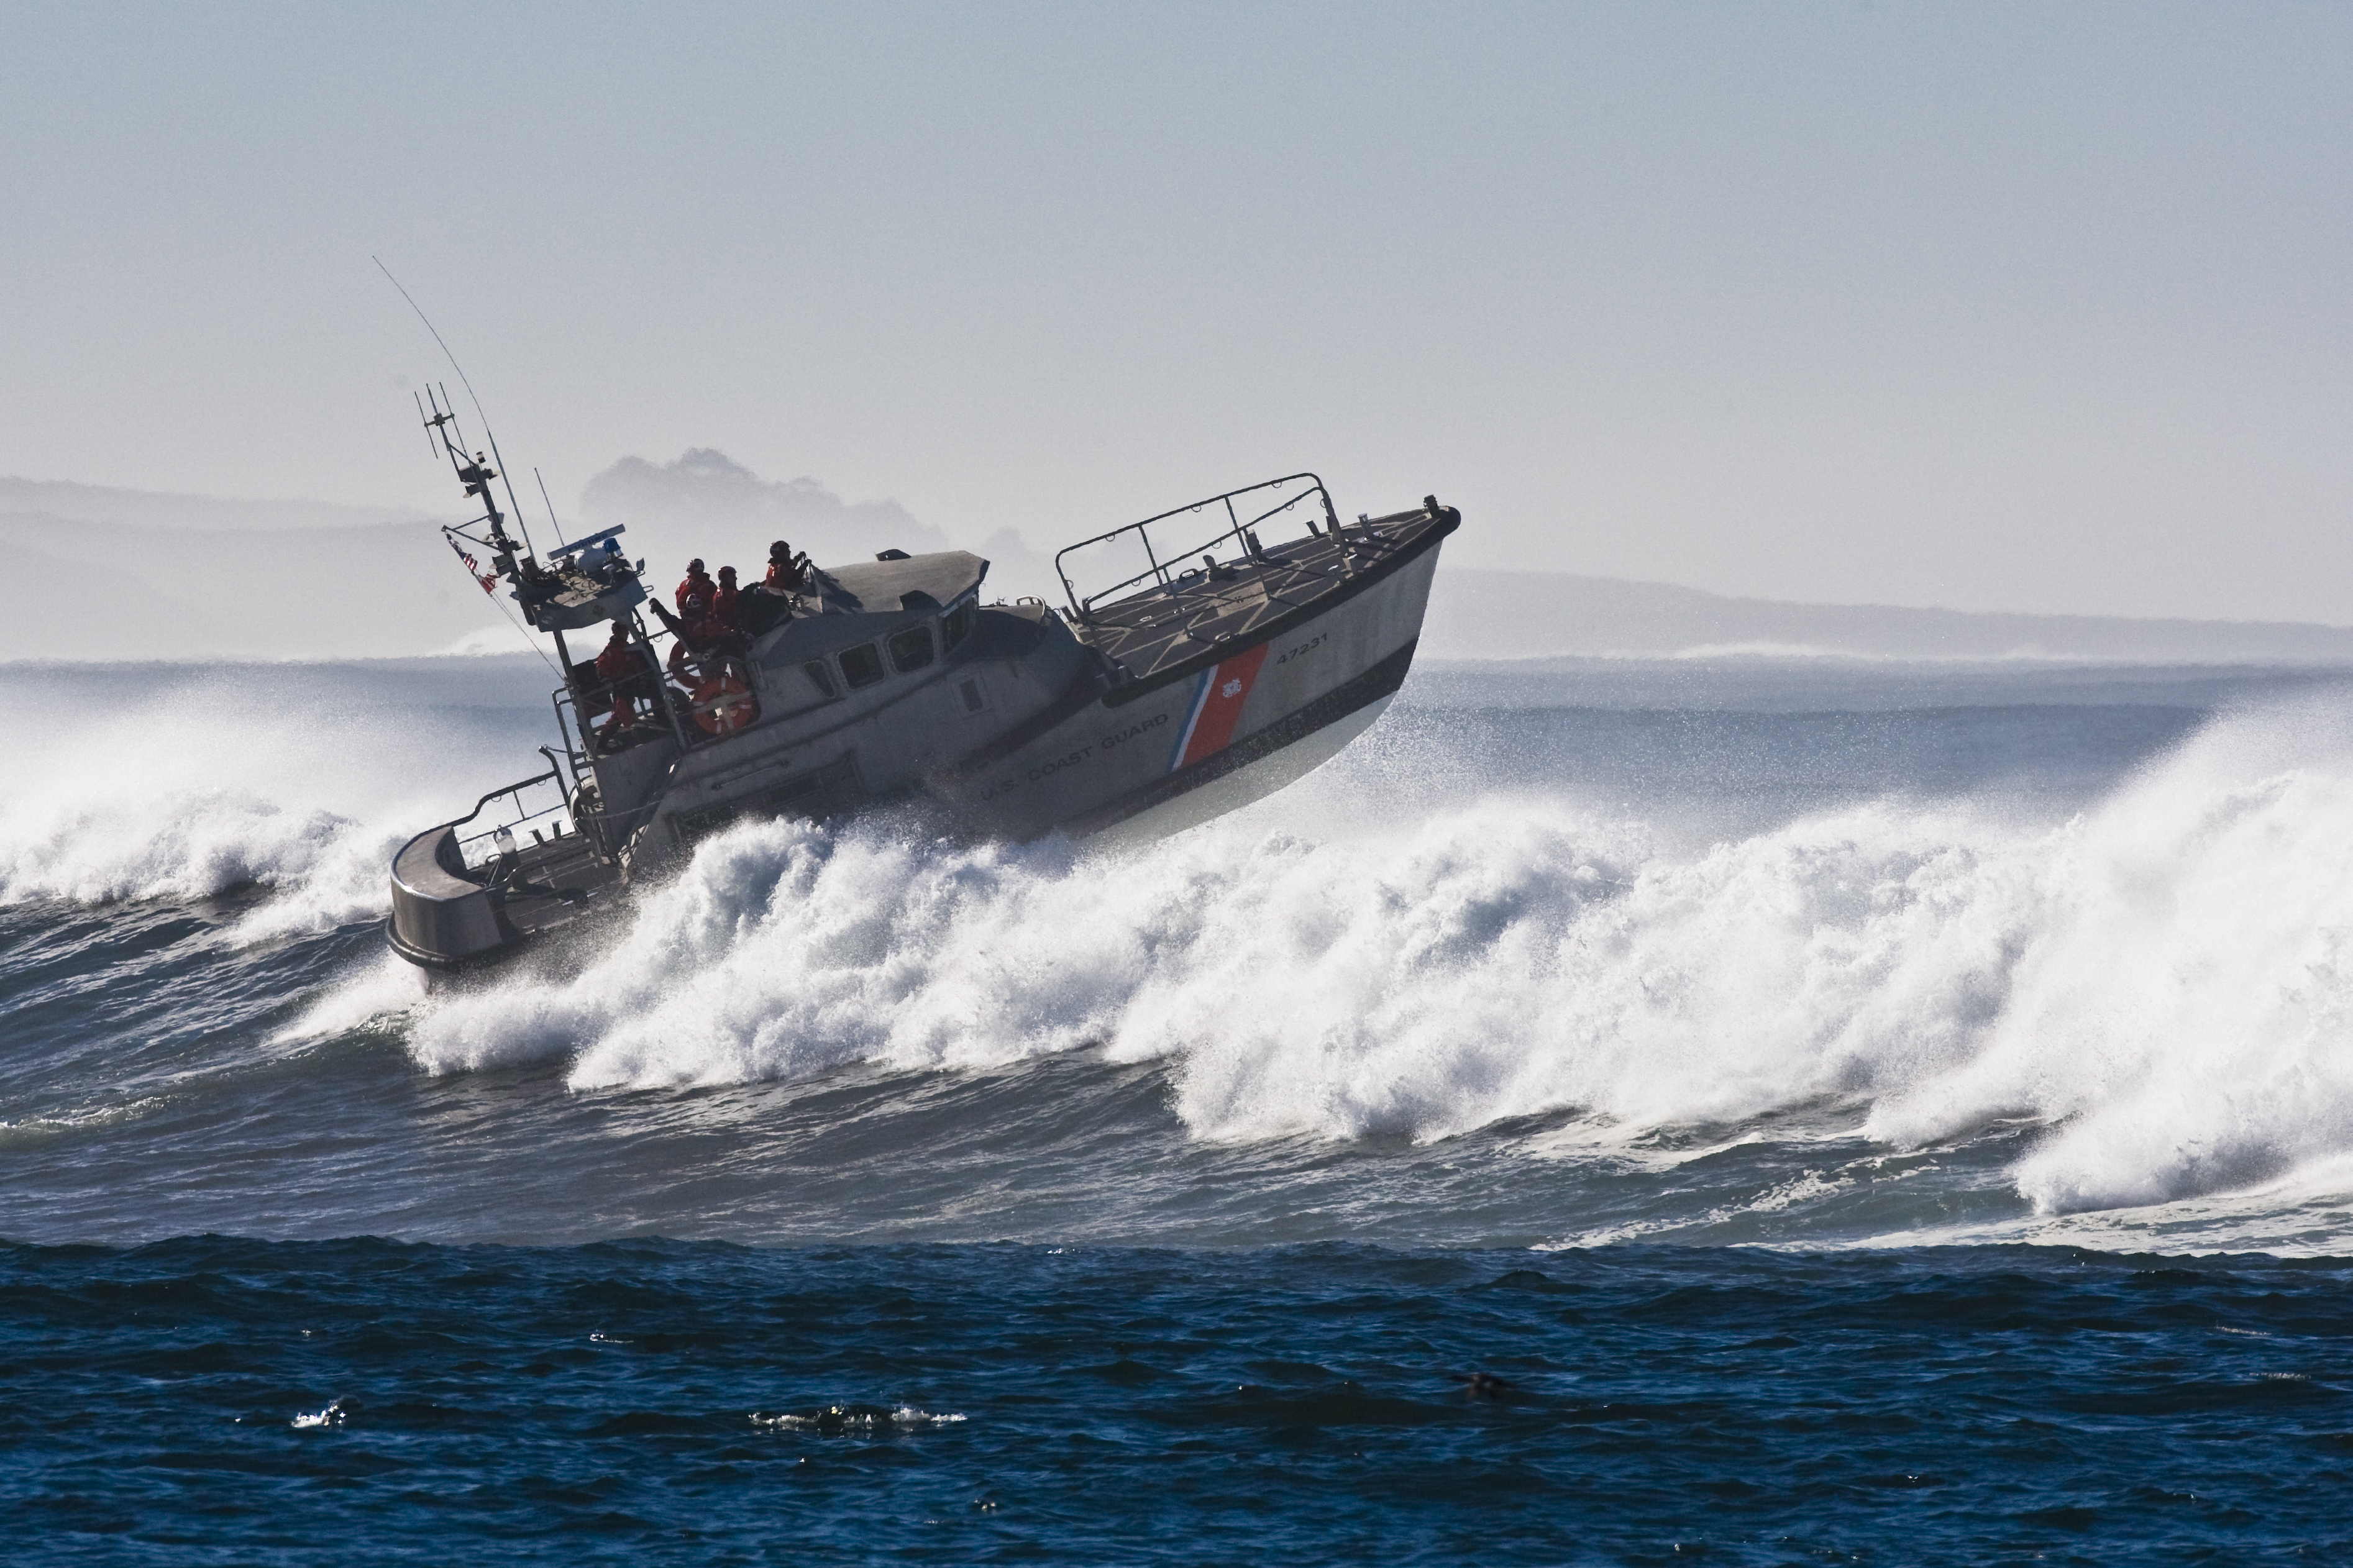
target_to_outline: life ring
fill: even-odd
[[[758,716],[758,703],[744,681],[733,674],[723,674],[694,688],[691,694],[691,710],[695,722],[706,734],[720,735],[730,734],[754,722]]]

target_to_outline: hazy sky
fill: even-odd
[[[1277,471],[1318,468],[1349,511],[1404,507],[1432,489],[1467,514],[1450,560],[1651,578],[1740,594],[1979,608],[2353,619],[2353,7],[2343,5],[111,5],[2,7],[0,472],[138,487],[450,508],[408,405],[438,354],[368,258],[380,254],[436,318],[490,407],[511,462],[541,465],[561,505],[615,458],[714,445],[765,476],[810,475],[972,537],[1008,525],[1046,544]]]

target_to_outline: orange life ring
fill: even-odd
[[[691,710],[695,723],[707,734],[721,735],[733,733],[757,721],[758,704],[744,681],[733,674],[725,674],[695,687],[691,694]]]

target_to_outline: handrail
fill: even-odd
[[[638,705],[642,703],[670,721],[667,726],[656,725],[656,732],[671,735],[684,746],[689,744],[664,699],[670,684],[659,664],[636,668],[615,679],[577,685],[568,680],[551,693],[562,726],[561,711],[565,705],[571,706],[584,758],[604,754],[598,744],[613,731],[610,722],[598,726],[594,721],[609,715],[621,700],[629,703],[632,728],[638,722]],[[593,665],[579,665],[575,669],[593,669]]]
[[[545,772],[483,794],[467,814],[427,829],[427,833],[448,833],[462,864],[466,847],[519,826],[527,826],[533,820],[568,810],[568,802],[560,798],[555,805],[521,814],[511,823],[501,823],[487,832],[464,837],[458,837],[456,831],[477,818],[491,802],[507,796],[519,796],[522,791],[548,782],[560,784],[562,773],[553,767]]]
[[[612,754],[609,745],[618,733],[609,717],[602,726],[596,721],[620,702],[627,702],[631,716],[628,729],[676,739],[683,751],[723,741],[739,731],[725,728],[710,731],[691,720],[692,683],[681,688],[661,666],[651,662],[646,665],[611,681],[566,682],[551,691],[551,701],[565,744],[562,759],[573,773],[563,805],[519,818],[512,826],[522,828],[537,818],[565,811],[599,858],[610,861],[629,834],[654,809],[652,802],[624,811],[583,811],[576,798],[584,775],[591,775],[596,760]],[[702,668],[733,673],[756,706],[760,702],[751,664],[733,656],[703,656]],[[514,791],[551,778],[562,783],[560,770],[509,788]],[[647,708],[670,721],[665,726],[647,713]],[[593,674],[593,665],[582,664],[573,668]],[[682,722],[678,714],[684,706],[691,717]],[[553,764],[558,754],[543,747]]]
[[[691,722],[679,722],[669,707],[690,704],[698,680],[681,681],[664,668],[639,668],[613,680],[576,686],[568,682],[550,692],[569,750],[570,735],[562,716],[568,704],[580,734],[582,762],[607,753],[599,744],[613,731],[610,721],[600,726],[594,721],[609,713],[618,700],[659,708],[673,721],[670,732],[681,742],[681,749],[690,749],[726,736],[727,731],[714,734]],[[752,663],[735,655],[698,655],[699,670],[732,672],[757,701]]]
[[[512,829],[564,808],[565,803],[561,797],[561,773],[552,767],[548,772],[501,788],[482,796],[467,816],[444,826],[452,832],[461,861],[467,847],[507,831],[512,837]],[[519,815],[511,822],[501,822],[485,832],[467,837],[457,836],[455,830],[474,820],[492,800],[514,795]],[[559,794],[558,805],[533,812],[522,811],[522,792],[544,783],[557,783]]]
[[[517,793],[534,784],[556,779],[560,776],[557,770],[551,768],[548,772],[490,792],[481,796],[471,810],[463,816],[443,824],[443,827],[452,828],[459,826],[474,819],[491,800],[509,795]]]
[[[1093,605],[1152,577],[1165,587],[1169,585],[1171,564],[1208,552],[1230,541],[1240,541],[1245,554],[1258,554],[1253,530],[1261,523],[1311,496],[1320,497],[1326,522],[1336,536],[1341,525],[1327,489],[1318,475],[1303,471],[1214,495],[1073,543],[1056,553],[1055,565],[1075,618],[1089,621]],[[1113,541],[1130,532],[1137,533],[1149,563],[1147,569],[1082,598],[1063,566],[1064,558],[1077,552]],[[1222,503],[1231,526],[1227,531],[1192,547],[1167,553],[1166,560],[1155,547],[1150,531],[1152,525]],[[1303,479],[1312,487],[1244,521],[1233,505],[1235,498],[1262,490],[1278,489]],[[1307,521],[1310,533],[1316,531],[1312,517]]]

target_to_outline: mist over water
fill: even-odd
[[[49,902],[85,907],[206,900],[243,889],[267,891],[231,928],[235,936],[330,930],[386,912],[389,853],[423,825],[463,813],[480,793],[521,774],[551,728],[545,694],[556,682],[537,658],[513,657],[355,664],[14,666],[11,694],[24,727],[0,772],[0,907]]]
[[[2342,1048],[2353,992],[2353,741],[2327,672],[1683,660],[1426,667],[1376,730],[1304,782],[1242,813],[1144,847],[941,843],[893,822],[753,824],[714,839],[591,942],[438,992],[380,947],[384,866],[397,841],[536,764],[546,684],[536,663],[509,658],[357,666],[35,668],[22,679],[43,740],[13,758],[0,827],[0,973],[13,1025],[0,1100],[15,1232],[36,1238],[137,1237],[200,1229],[500,1239],[651,1233],[736,1238],[1063,1237],[1238,1245],[1324,1237],[1439,1245],[1565,1246],[1626,1237],[1836,1245],[2063,1237],[2168,1248],[2327,1247],[2353,1188],[2353,1071]]]

